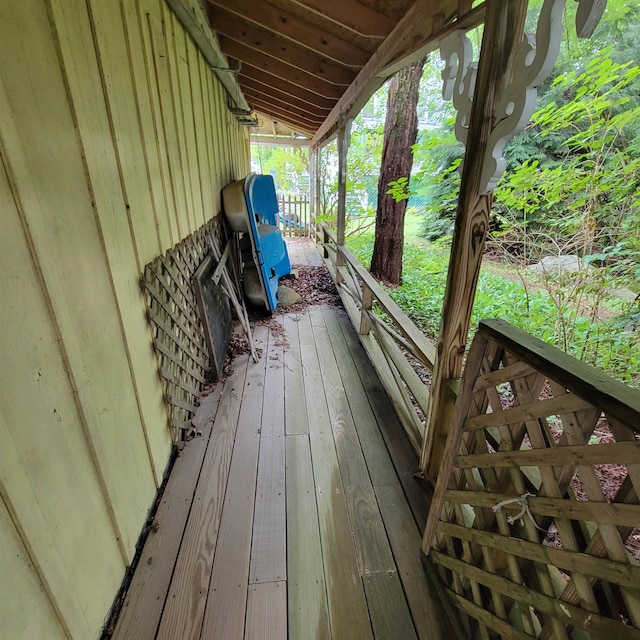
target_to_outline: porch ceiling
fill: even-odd
[[[346,113],[367,89],[380,84],[404,61],[416,56],[444,30],[449,31],[459,17],[472,14],[470,0],[208,0],[206,6],[211,27],[217,33],[222,52],[229,58],[230,67],[237,70],[238,83],[248,102],[269,130],[274,122],[283,123],[311,138],[323,127],[328,130],[341,113]]]

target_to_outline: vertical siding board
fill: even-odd
[[[200,164],[202,160],[199,153],[194,108],[195,97],[193,93],[190,68],[191,60],[190,50],[195,49],[190,37],[178,23],[176,29],[176,38],[180,87],[186,152],[192,207],[192,218],[195,230],[204,224],[202,190],[200,179]]]
[[[156,227],[160,253],[173,245],[170,228],[165,213],[166,204],[163,191],[156,178],[162,175],[157,150],[154,128],[154,118],[151,107],[151,96],[147,72],[143,39],[135,4],[126,0],[120,0],[121,21],[123,25],[127,59],[129,63],[138,127],[141,141],[140,152],[143,156],[146,175],[146,182]]]
[[[97,69],[87,63],[77,66],[78,88],[94,87],[97,94],[93,96],[97,103],[105,103],[112,133],[119,178],[124,196],[123,211],[129,224],[137,259],[137,271],[141,273],[145,265],[162,251],[159,231],[147,178],[145,154],[138,118],[136,101],[124,28],[119,5],[114,2],[101,2],[97,0],[88,0],[90,26],[80,23],[76,26],[83,31],[88,27],[92,30],[96,47]],[[62,2],[58,0],[69,39],[74,38],[73,30],[68,28],[72,11],[79,13],[81,7],[85,2]],[[69,59],[65,60],[67,71],[73,60],[78,58],[81,50],[69,50]],[[80,102],[84,96],[74,94],[74,103]],[[91,43],[88,33],[84,43],[89,47]],[[100,77],[104,96],[100,95]]]
[[[79,638],[95,634],[121,577],[124,565],[99,477],[85,434],[72,386],[66,373],[61,343],[25,236],[5,171],[0,168],[0,208],[3,213],[3,232],[0,236],[3,276],[0,281],[0,324],[3,328],[3,338],[0,342],[0,362],[11,375],[5,377],[0,389],[0,492],[5,502],[10,503],[38,566],[40,579],[48,586],[65,625]],[[14,597],[13,574],[0,572],[0,601]],[[87,592],[95,596],[81,607]],[[0,125],[1,130],[7,121],[3,118]]]
[[[168,177],[173,194],[175,223],[177,227],[178,240],[188,236],[188,221],[184,218],[186,209],[186,198],[183,175],[180,160],[175,119],[174,115],[171,80],[169,68],[169,55],[165,35],[164,25],[157,14],[147,13],[147,20],[152,48],[152,55],[158,91],[160,112],[165,141],[165,152],[167,157],[169,170]],[[149,3],[149,12],[153,5]],[[158,5],[159,0],[154,3]]]
[[[0,600],[0,618],[3,622],[2,631],[4,637],[14,639],[45,638],[52,640],[71,637],[70,632],[62,626],[42,586],[19,536],[3,503],[0,499],[0,561],[0,576],[11,576],[11,589],[2,592]]]
[[[206,84],[209,101],[209,110],[211,126],[211,140],[214,156],[216,160],[216,172],[217,190],[216,192],[218,205],[221,206],[221,189],[225,186],[224,175],[224,158],[222,154],[220,140],[220,123],[219,114],[220,108],[217,96],[216,82],[213,78],[209,78]]]
[[[231,156],[230,141],[229,115],[226,106],[226,94],[224,88],[219,84],[217,84],[220,108],[222,148],[225,165],[225,184],[235,179],[235,173]]]
[[[205,121],[208,116],[205,111],[200,78],[200,65],[202,57],[189,37],[187,41],[187,55],[188,65],[187,70],[189,74],[190,92],[192,96],[192,112],[193,126],[198,163],[196,172],[196,176],[199,187],[201,210],[199,211],[198,224],[203,224],[218,212],[213,210],[211,194],[211,187],[212,179],[206,127]]]
[[[158,202],[158,215],[165,223],[160,225],[167,228],[170,240],[164,243],[162,248],[163,252],[176,244],[180,238],[176,217],[176,201],[167,152],[167,143],[160,99],[159,86],[148,14],[147,1],[143,0],[133,3],[128,0],[122,0],[127,16],[126,25],[130,29],[132,45],[137,41],[142,51],[144,68],[136,66],[141,78],[138,88],[138,100],[142,106],[148,101],[150,118],[143,109],[144,137],[147,146],[152,185]],[[148,94],[143,97],[143,86]]]
[[[13,4],[0,23],[0,203],[4,230],[0,242],[3,270],[1,299],[20,302],[0,307],[0,324],[5,332],[0,349],[0,361],[13,374],[0,389],[0,548],[18,549],[15,559],[0,566],[0,620],[8,610],[13,637],[96,637],[129,562],[170,451],[170,431],[139,284],[141,268],[220,211],[220,188],[248,170],[248,133],[229,113],[223,88],[163,0],[28,0]],[[37,607],[38,615],[21,616],[21,607]]]
[[[182,140],[183,162],[186,173],[186,178],[185,182],[188,194],[189,216],[192,232],[202,224],[198,220],[200,210],[198,188],[196,181],[196,167],[197,161],[194,156],[195,146],[191,100],[189,89],[189,79],[187,53],[187,44],[189,37],[173,13],[171,22],[174,51],[176,87],[176,100],[178,121]]]
[[[186,145],[179,70],[180,62],[177,49],[176,30],[184,37],[184,32],[170,8],[163,3],[164,21],[163,20],[165,43],[167,55],[170,85],[171,115],[175,132],[177,145],[177,159],[183,192],[184,209],[178,212],[183,222],[183,226],[186,230],[183,237],[194,231],[196,227],[193,217],[193,206],[192,191],[190,187],[190,176],[188,168],[188,155]]]
[[[210,193],[211,211],[212,215],[220,214],[219,197],[218,193],[220,188],[218,175],[219,169],[219,164],[215,147],[215,134],[214,115],[212,109],[209,87],[211,80],[209,76],[210,72],[203,58],[199,55],[199,66],[198,73],[202,96],[202,105],[205,127],[205,137],[207,152],[209,156],[209,181],[207,187]]]
[[[31,236],[69,360],[69,370],[98,460],[119,529],[123,552],[131,559],[141,520],[153,496],[154,484],[148,466],[138,464],[147,456],[142,432],[128,427],[139,422],[138,408],[128,372],[129,368],[109,269],[89,192],[75,125],[58,63],[58,54],[51,33],[49,18],[40,2],[30,0],[12,5],[20,26],[16,28],[6,19],[0,25],[0,40],[5,46],[3,69],[6,97],[0,108],[5,118],[13,121],[13,127],[6,127],[5,145],[12,164],[13,187],[21,201],[27,227]],[[42,87],[46,87],[47,100],[42,99]]]
[[[155,483],[159,486],[171,446],[171,440],[161,388],[158,381],[143,297],[139,283],[140,266],[137,245],[150,260],[159,253],[158,237],[153,232],[157,227],[144,167],[145,163],[130,75],[121,70],[128,69],[127,59],[107,55],[110,50],[126,51],[124,28],[118,7],[111,3],[96,3],[89,22],[84,2],[56,2],[52,4],[61,35],[60,40],[68,84],[73,100],[89,181],[94,198],[100,230],[105,246],[115,290],[124,339],[139,416],[138,424],[130,424],[128,428],[142,430],[148,454],[148,461]],[[102,64],[91,65],[92,57],[88,55],[92,41],[103,47]],[[107,139],[111,131],[113,146],[94,144],[96,130],[101,130],[101,138]],[[72,63],[82,55],[85,63],[81,66]]]
[[[214,141],[213,112],[210,102],[209,85],[211,81],[211,72],[206,66],[203,56],[198,56],[198,73],[197,80],[199,84],[202,103],[201,110],[203,117],[204,128],[203,133],[204,138],[203,142],[206,147],[206,151],[208,158],[207,173],[204,180],[204,187],[209,209],[206,216],[207,218],[220,214],[220,192],[221,186],[219,186],[217,159],[215,154]]]

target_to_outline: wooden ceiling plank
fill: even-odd
[[[332,83],[347,86],[355,79],[355,73],[351,70],[330,62],[307,49],[299,46],[284,38],[239,17],[223,9],[215,9],[212,13],[214,20],[213,27],[218,34],[226,37],[258,51],[262,52]]]
[[[365,64],[373,52],[380,46],[380,38],[368,38],[355,33],[349,29],[338,24],[301,4],[292,4],[290,0],[261,0],[259,16],[256,12],[256,5],[254,0],[208,0],[210,4],[221,6],[275,31],[277,31],[301,44],[325,52],[322,47],[318,48],[318,44],[326,40],[328,44],[335,45],[334,39],[368,53],[365,59],[357,61],[359,66]],[[352,49],[350,56],[356,63],[356,58]]]
[[[267,72],[322,96],[329,98],[339,99],[345,88],[331,83],[267,55],[262,54],[242,44],[220,35],[219,39],[222,49],[226,54],[242,62]]]
[[[281,102],[270,97],[256,92],[255,93],[251,92],[246,97],[250,105],[267,104],[275,109],[279,109],[281,113],[289,113],[309,121],[310,122],[315,122],[317,128],[321,125],[324,119],[316,114],[305,111],[285,102]]]
[[[458,5],[455,0],[443,0],[438,7],[430,0],[417,0],[409,11],[362,69],[352,84],[338,101],[325,121],[315,134],[311,145],[315,147],[327,140],[334,132],[340,121],[353,116],[360,110],[371,96],[392,73],[401,65],[403,66],[437,48],[439,40],[458,28],[470,28],[482,22],[484,18],[484,4],[479,6],[462,19],[450,22],[437,33],[432,33],[434,10],[438,10],[438,21],[441,15],[454,15]]]
[[[345,66],[358,69],[368,62],[371,52],[365,50],[348,41],[338,37],[303,20],[287,13],[272,5],[263,4],[260,13],[256,12],[256,5],[255,0],[209,0],[209,14],[212,18],[214,29],[219,25],[219,9],[232,13],[261,26],[321,55]]]
[[[331,109],[335,104],[337,99],[327,98],[293,84],[284,79],[280,78],[248,64],[244,64],[238,77],[241,85],[247,79],[272,87],[285,94],[293,96],[311,104],[318,105],[322,107]]]
[[[330,113],[330,108],[325,108],[296,98],[288,94],[263,84],[247,79],[242,78],[240,85],[243,91],[249,91],[254,94],[257,93],[265,97],[269,97],[285,104],[290,104],[302,110],[315,115],[320,116],[324,119]]]
[[[287,112],[290,111],[310,120],[317,121],[319,126],[324,120],[324,116],[297,106],[289,102],[280,100],[271,95],[262,93],[252,89],[247,89],[245,95],[245,96],[250,105],[257,101],[267,104],[271,104],[275,107]]]
[[[262,104],[258,102],[255,105],[257,109],[271,119],[288,124],[290,126],[296,130],[301,129],[303,133],[313,133],[316,129],[318,125],[314,122],[310,122],[299,116],[276,109],[269,105]]]
[[[254,105],[255,109],[271,117],[273,120],[285,122],[303,124],[306,126],[306,130],[314,131],[318,126],[318,121],[309,119],[297,113],[290,109],[280,108],[271,104],[258,100],[254,100]]]
[[[302,2],[291,0],[291,4],[298,4],[313,10],[339,24],[344,26],[361,35],[371,37],[385,38],[393,29],[395,25],[394,20],[355,0],[306,0]]]
[[[323,118],[319,118],[312,115],[305,114],[294,108],[287,105],[282,106],[271,101],[254,96],[251,97],[251,102],[255,109],[264,111],[268,113],[275,113],[291,118],[295,118],[314,126],[316,129],[321,123]]]

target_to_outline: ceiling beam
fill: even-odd
[[[254,82],[276,89],[282,93],[293,96],[308,103],[330,109],[335,105],[337,99],[326,98],[296,85],[290,83],[285,79],[280,78],[251,66],[247,64],[243,64],[238,79],[241,85],[249,79]]]
[[[287,125],[294,129],[311,136],[318,127],[317,121],[310,121],[295,114],[281,110],[260,101],[256,100],[253,105],[257,111],[259,111],[265,115],[270,119]]]
[[[220,35],[220,43],[226,54],[242,62],[281,78],[319,95],[329,98],[339,99],[344,89],[341,85],[333,84],[272,57],[260,53],[242,44]]]
[[[404,66],[438,47],[439,40],[455,30],[461,28],[466,29],[481,23],[484,18],[484,3],[461,19],[452,21],[434,34],[432,28],[434,21],[442,22],[442,13],[434,17],[434,3],[430,0],[418,0],[411,8],[362,69],[354,81],[338,101],[325,121],[312,138],[312,146],[317,147],[332,135],[341,121],[355,116],[373,94],[392,73],[398,65]],[[446,15],[456,10],[456,0],[444,0],[440,4],[440,10]]]
[[[375,51],[381,42],[381,38],[364,36],[355,32],[344,25],[336,23],[326,16],[307,7],[303,4],[294,0],[259,0],[260,10],[269,11],[274,7],[286,16],[292,16],[317,28],[353,44],[371,53]],[[212,0],[216,2],[229,0]],[[253,11],[255,16],[255,4]]]
[[[254,98],[281,108],[286,108],[291,107],[298,113],[307,117],[319,120],[320,125],[326,116],[321,113],[319,113],[314,109],[304,103],[302,107],[297,104],[293,104],[290,100],[284,99],[280,99],[274,96],[272,92],[244,87],[243,90],[248,102],[251,103]]]
[[[239,79],[243,91],[258,92],[279,101],[296,106],[301,109],[322,115],[325,117],[329,114],[331,107],[324,107],[295,97],[288,93],[285,93],[267,84],[261,83],[248,78],[243,77]]]
[[[339,24],[345,26],[351,30],[363,36],[370,37],[384,38],[391,32],[395,25],[395,20],[355,0],[305,0],[299,3],[294,0],[293,4],[300,4],[306,8],[311,9]]]
[[[302,112],[290,107],[278,105],[262,99],[257,96],[252,96],[252,105],[258,110],[268,115],[272,115],[274,120],[279,121],[282,117],[287,121],[294,119],[317,128],[322,121],[316,117]]]
[[[370,56],[369,52],[312,24],[285,12],[277,7],[263,3],[261,13],[256,16],[255,5],[255,0],[209,0],[209,13],[216,28],[219,24],[221,17],[219,10],[225,10],[263,27],[280,35],[325,57],[345,66],[359,68],[367,62]]]
[[[360,67],[367,62],[372,52],[359,47],[354,43],[339,37],[318,26],[285,11],[267,2],[261,2],[259,15],[256,14],[256,7],[255,0],[209,0],[209,13],[216,24],[216,8],[223,8],[245,19],[259,24],[270,31],[274,31],[291,40],[314,51],[344,65]]]
[[[306,48],[301,47],[274,33],[236,16],[232,13],[225,10],[218,9],[213,13],[216,20],[213,26],[217,33],[258,51],[269,55],[332,83],[347,86],[354,80],[356,74],[351,70],[339,65],[330,62]]]

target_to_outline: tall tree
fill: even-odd
[[[426,58],[422,58],[401,70],[391,81],[389,88],[379,183],[374,247],[370,271],[377,278],[391,285],[400,285],[402,276],[402,259],[404,239],[404,220],[408,196],[409,180],[413,163],[412,147],[416,141],[418,125],[417,107],[419,95],[419,86]]]

